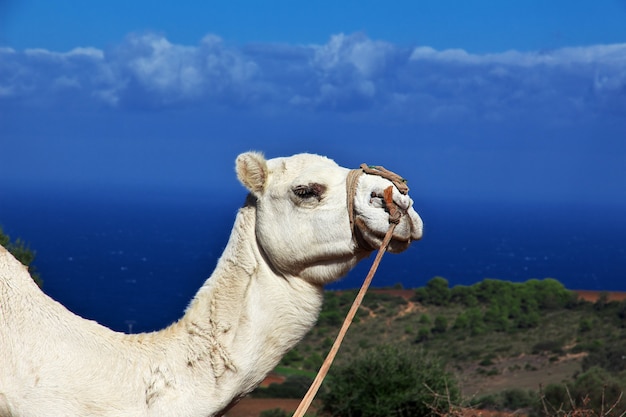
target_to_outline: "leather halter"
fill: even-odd
[[[355,218],[354,202],[359,178],[362,174],[376,175],[391,181],[401,194],[408,194],[409,189],[404,178],[393,172],[388,170],[381,166],[369,166],[363,162],[359,169],[350,170],[346,180],[347,200],[347,208],[349,217],[350,227],[352,232],[353,240],[358,247],[367,251],[371,251],[377,249],[372,247],[365,241],[362,235],[362,231],[363,225],[361,220]],[[386,208],[390,215],[389,223],[398,223],[401,215],[400,211],[393,202],[391,195],[385,195]],[[391,187],[388,192],[391,194]]]

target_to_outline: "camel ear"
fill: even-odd
[[[243,185],[254,194],[258,194],[264,191],[268,175],[268,170],[265,158],[261,153],[255,152],[248,152],[239,155],[236,160],[236,170],[238,178]]]

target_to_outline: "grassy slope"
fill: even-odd
[[[511,388],[524,388],[536,390],[542,385],[570,380],[580,371],[583,358],[587,354],[581,346],[609,343],[616,338],[626,338],[626,330],[617,323],[608,322],[597,315],[589,303],[576,309],[563,309],[547,312],[542,317],[538,326],[530,329],[505,332],[488,331],[480,334],[452,329],[453,320],[464,310],[459,304],[443,307],[423,305],[407,297],[407,291],[394,291],[372,290],[367,296],[334,362],[339,363],[349,360],[352,356],[365,349],[375,348],[379,344],[390,343],[421,347],[442,357],[461,382],[463,395],[467,398]],[[288,368],[303,368],[316,369],[332,343],[342,320],[354,297],[355,291],[327,293],[325,308],[318,324],[282,363]],[[432,327],[433,319],[439,315],[445,317],[449,323],[446,332],[436,334],[430,333],[419,341],[420,329]],[[561,351],[537,351],[536,345],[542,342],[550,342],[562,347]],[[580,326],[581,320],[588,320],[591,328],[581,333]]]

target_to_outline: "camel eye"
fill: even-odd
[[[299,185],[293,188],[292,190],[294,194],[301,199],[306,199],[315,198],[319,201],[321,200],[322,196],[326,189],[324,185],[317,183],[311,183],[307,185]]]

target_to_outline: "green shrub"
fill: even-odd
[[[457,316],[453,325],[453,328],[458,330],[467,329],[469,326],[469,319],[467,315],[468,314],[462,313]]]
[[[592,330],[592,323],[591,319],[584,317],[586,318],[581,318],[579,322],[579,326],[578,330],[580,333],[584,333],[588,332]]]
[[[493,367],[491,369],[487,369],[482,367],[478,367],[476,371],[477,374],[485,376],[493,376],[498,375],[501,373],[500,372],[497,368]]]
[[[259,416],[260,417],[288,417],[292,415],[279,408],[275,408],[275,409],[266,410],[261,412]]]
[[[564,384],[550,384],[543,390],[540,404],[536,405],[534,409],[535,415],[545,415],[546,411],[550,415],[613,416],[621,416],[626,414],[626,399],[622,396],[623,390],[623,383],[601,368],[593,368],[578,376],[575,381]],[[598,412],[598,414],[585,414],[583,410]],[[612,407],[611,414],[605,413],[599,414],[600,410],[608,411]]]
[[[494,364],[493,359],[490,355],[479,362],[479,365],[485,367],[490,366]]]
[[[282,383],[273,383],[265,388],[257,388],[252,395],[257,398],[287,398],[298,399],[304,397],[313,380],[307,376],[301,375],[291,375]]]
[[[450,297],[450,301],[454,303],[461,304],[467,307],[472,307],[477,305],[478,303],[473,286],[455,285],[451,290]]]
[[[316,352],[315,352],[311,354],[303,361],[302,365],[303,369],[309,370],[312,371],[317,371],[321,366],[324,360],[320,354]]]
[[[343,322],[343,318],[341,314],[337,311],[324,311],[319,314],[318,322],[320,326],[339,326]]]
[[[437,276],[428,281],[425,287],[418,288],[413,299],[424,304],[428,304],[442,306],[448,305],[451,298],[451,291],[448,282],[445,278]]]
[[[432,333],[444,333],[447,331],[448,325],[448,321],[445,316],[439,315],[435,316],[434,324],[432,329]]]
[[[418,343],[424,342],[430,339],[431,335],[431,330],[427,327],[422,327],[418,330],[418,334],[416,337],[415,342]]]
[[[589,349],[589,354],[583,359],[582,366],[583,370],[586,371],[592,368],[597,367],[602,368],[609,372],[616,374],[626,370],[626,361],[624,357],[626,350],[626,341],[622,340],[608,344],[604,344],[593,349]]]
[[[324,411],[331,416],[356,417],[367,417],[392,416],[401,417],[429,415],[434,410],[445,412],[450,404],[458,403],[459,391],[456,382],[440,361],[427,356],[420,350],[401,349],[394,346],[383,346],[356,357],[345,365],[334,368],[325,384],[325,389],[321,396]]]
[[[0,245],[4,247],[8,251],[19,261],[24,265],[28,267],[29,272],[34,282],[40,287],[42,288],[43,282],[35,268],[32,264],[37,253],[29,247],[24,241],[19,238],[12,242],[10,236],[4,233],[2,227],[0,227]]]
[[[293,349],[289,351],[282,358],[280,363],[285,366],[288,366],[294,363],[300,362],[300,361],[304,359],[302,355],[299,353],[297,349]]]
[[[526,390],[515,388],[513,389],[508,389],[498,393],[482,396],[470,402],[470,405],[475,408],[488,409],[504,411],[515,411],[523,409],[527,409],[537,407],[539,400],[537,393],[530,390]]]

